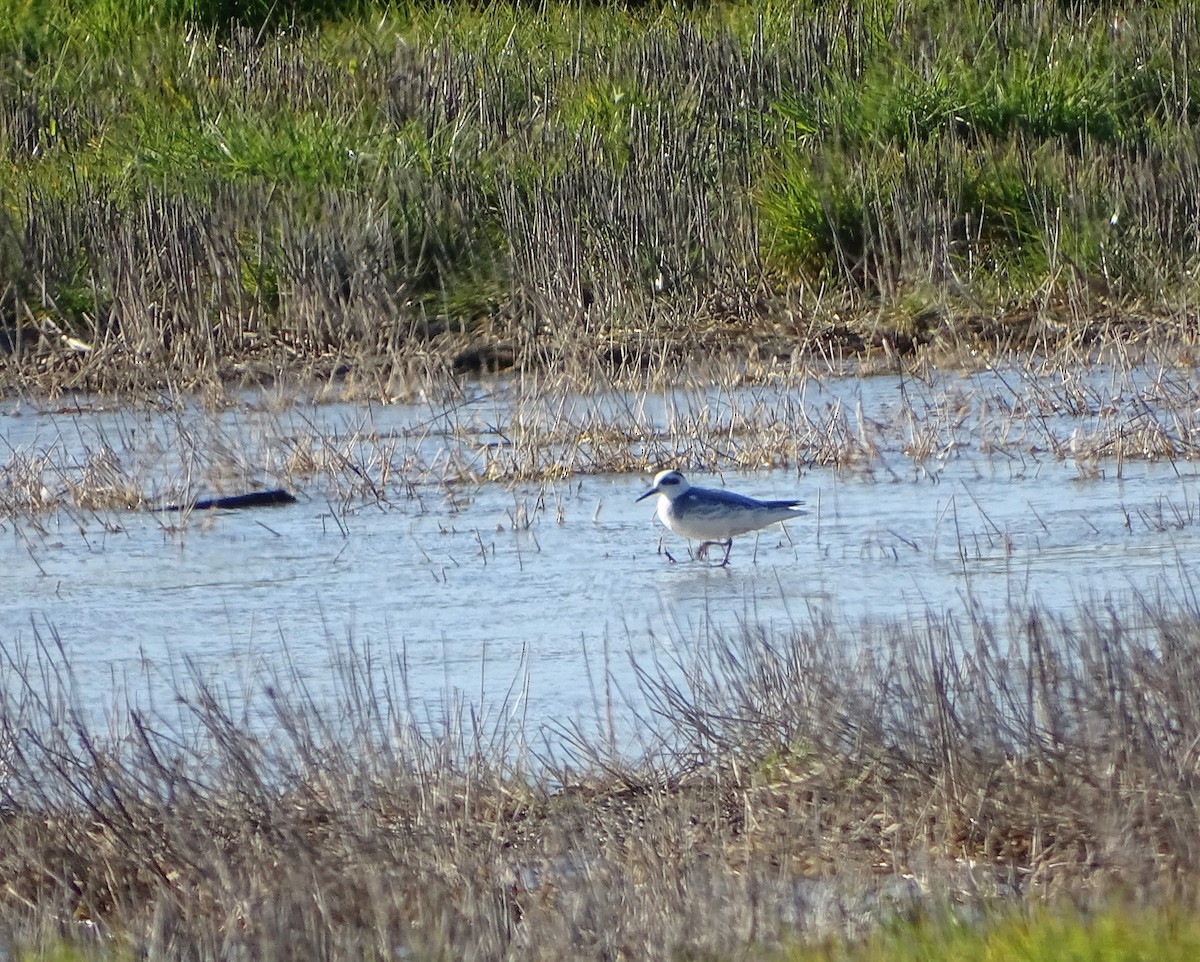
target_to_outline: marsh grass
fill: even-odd
[[[1018,939],[1026,921],[973,929],[993,913],[1039,904],[1076,909],[1102,927],[1111,902],[1192,904],[1199,851],[1195,795],[1199,612],[1183,598],[1147,598],[1120,610],[1091,602],[1057,618],[1030,608],[992,619],[970,609],[913,623],[837,627],[818,618],[778,631],[748,624],[739,634],[698,639],[683,663],[644,663],[639,693],[617,693],[597,677],[596,690],[638,706],[636,738],[624,749],[567,721],[558,733],[526,730],[506,706],[423,708],[395,655],[354,645],[333,645],[331,673],[318,685],[283,668],[247,674],[238,684],[174,665],[171,697],[139,704],[117,698],[111,708],[74,702],[71,665],[52,631],[40,630],[24,650],[8,652],[0,714],[3,896],[0,918],[17,947],[96,932],[113,952],[189,958],[357,958],[374,953],[436,958],[718,958],[751,950],[798,958],[859,958],[852,946],[941,939],[918,920],[948,912],[955,940]]]
[[[706,475],[769,469],[885,480],[936,479],[963,458],[1003,471],[1049,463],[1073,465],[1079,478],[1123,477],[1127,463],[1142,461],[1191,462],[1200,456],[1200,385],[1189,371],[1167,362],[1169,351],[1156,362],[1112,354],[1105,365],[1065,373],[1054,362],[996,365],[971,373],[926,373],[866,381],[802,369],[764,385],[732,366],[714,365],[704,384],[665,390],[575,390],[574,378],[533,373],[475,384],[443,376],[439,386],[386,406],[363,402],[380,384],[332,383],[301,398],[292,384],[254,392],[209,391],[202,403],[167,393],[117,405],[98,397],[65,405],[33,401],[12,410],[9,435],[0,444],[0,523],[44,518],[62,510],[107,529],[122,526],[124,513],[211,496],[285,486],[310,502],[334,505],[338,513],[412,506],[484,483],[553,485],[574,477],[613,474],[652,474],[665,464]],[[1171,519],[1146,516],[1129,522],[1170,526]]]
[[[1085,348],[1099,340],[1145,337],[1190,343],[1198,176],[1190,90],[1197,43],[1195,12],[1186,4],[1098,7],[866,3],[843,15],[833,7],[564,8],[324,5],[200,5],[27,4],[9,0],[0,19],[0,150],[9,170],[0,192],[0,327],[7,383],[91,389],[269,379],[282,371],[323,373],[381,366],[425,375],[515,367],[571,373],[578,380],[685,369],[699,358],[972,350]]]

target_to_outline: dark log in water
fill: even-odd
[[[231,496],[202,499],[183,504],[167,506],[156,510],[167,512],[173,512],[191,510],[229,509],[242,509],[260,507],[280,506],[295,503],[297,498],[285,489],[273,489]]]

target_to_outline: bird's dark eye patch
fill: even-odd
[[[677,476],[669,476],[662,479],[659,485],[678,485],[681,479]]]

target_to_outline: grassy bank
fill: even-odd
[[[428,717],[406,688],[401,666],[381,652],[332,642],[334,697],[316,702],[305,694],[308,681],[271,669],[236,686],[179,665],[173,697],[149,706],[80,706],[72,700],[70,667],[52,636],[9,655],[0,712],[4,773],[0,788],[0,929],[16,948],[67,938],[120,957],[176,958],[675,959],[1131,958],[1153,941],[1183,959],[1194,947],[1200,829],[1195,800],[1200,612],[1148,602],[1119,609],[1082,607],[1059,620],[1029,608],[998,620],[968,615],[849,631],[818,622],[698,641],[686,687],[669,667],[645,665],[640,692],[614,693],[639,710],[636,752],[619,752],[567,721],[553,737],[520,728],[505,709]]]
[[[605,374],[671,371],[693,359],[726,352],[763,361],[805,354],[1080,347],[1111,337],[1191,341],[1200,185],[1194,102],[1200,35],[1194,6],[870,2],[852,5],[538,6],[324,4],[308,8],[229,4],[4,1],[0,8],[0,354],[7,383],[100,387],[367,369],[401,377],[515,365]]]

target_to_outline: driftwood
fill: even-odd
[[[252,492],[244,494],[195,500],[188,503],[171,505],[154,510],[166,512],[174,512],[196,510],[225,509],[242,509],[260,507],[281,506],[297,502],[296,497],[284,489],[271,489],[271,490]]]

